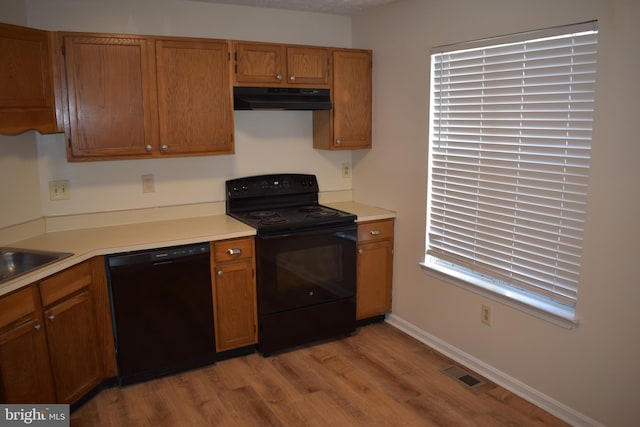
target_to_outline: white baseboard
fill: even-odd
[[[605,427],[604,425],[596,421],[552,398],[536,390],[524,383],[500,371],[495,368],[415,326],[394,314],[390,314],[386,317],[386,322],[446,356],[504,388],[557,417],[573,426],[588,427]]]

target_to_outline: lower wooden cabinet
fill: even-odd
[[[51,366],[58,400],[62,402],[74,402],[99,384],[102,380],[102,373],[96,340],[96,332],[93,308],[89,291],[85,291],[77,295],[65,300],[45,311],[47,326],[47,335],[50,353]]]
[[[109,327],[106,340],[102,335],[104,325],[110,325],[110,312],[101,310],[98,314],[96,307],[105,307],[96,303],[105,297],[94,289],[96,272],[104,274],[104,268],[100,268],[101,257],[69,268],[25,288],[0,298],[0,368],[0,403],[65,403],[72,404],[101,383],[105,377],[114,375],[115,356],[105,343],[112,341],[113,335]],[[103,286],[106,279],[98,278],[97,283]]]
[[[211,264],[212,268],[213,288],[214,320],[216,336],[216,350],[220,352],[257,344],[257,313],[254,243],[254,238],[241,238],[214,242],[212,246],[212,255]]]
[[[394,219],[358,223],[357,249],[358,253],[357,264],[357,300],[356,319],[360,320],[381,315],[387,313],[391,310],[391,300],[393,265],[393,251]]]
[[[30,286],[0,298],[0,403],[19,403],[26,404],[51,403],[55,401],[55,391],[51,373],[46,333],[41,312],[37,310],[37,287]]]

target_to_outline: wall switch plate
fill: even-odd
[[[345,178],[350,178],[351,176],[351,164],[349,163],[343,163],[342,166],[342,177]]]
[[[146,175],[142,175],[142,185],[143,193],[148,193],[155,192],[155,182],[154,175],[152,174],[144,174]]]
[[[69,180],[59,180],[57,181],[49,181],[50,200],[54,201],[61,200],[70,200],[70,185]]]

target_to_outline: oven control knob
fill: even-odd
[[[248,191],[248,186],[245,184],[243,184],[241,188],[243,192],[244,191]]]
[[[309,294],[309,296],[314,296],[314,292],[312,291],[310,291]]]

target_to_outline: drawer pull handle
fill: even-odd
[[[358,254],[362,254],[364,252],[363,249],[358,249]]]
[[[55,320],[56,316],[53,314],[51,315],[50,316],[49,314],[48,319],[52,321]]]
[[[36,324],[34,327],[35,330],[38,331],[41,329],[41,325],[40,324]]]
[[[226,251],[228,255],[237,255],[242,254],[242,249],[238,248],[230,248]]]
[[[370,234],[374,236],[376,235],[380,235],[382,233],[380,229],[373,229],[375,230],[371,230]]]

